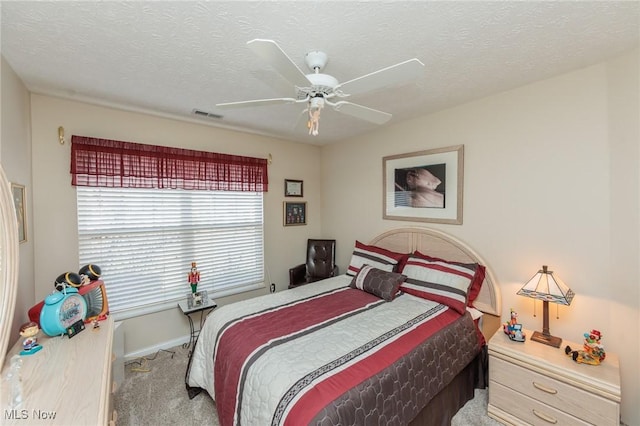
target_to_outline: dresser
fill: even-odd
[[[2,407],[2,419],[0,423],[4,425],[40,423],[50,425],[114,425],[118,417],[112,406],[114,388],[112,380],[113,344],[114,323],[111,316],[99,323],[100,327],[94,330],[92,324],[87,324],[85,329],[72,338],[65,336],[49,337],[40,332],[37,337],[43,349],[33,355],[21,356],[22,404],[15,408],[10,407],[10,383],[3,379],[0,400]],[[1,377],[6,378],[11,362],[12,356],[19,353],[22,348],[21,338],[7,354]]]
[[[565,354],[564,348],[568,345],[574,350],[582,349],[582,343],[563,341],[561,347],[557,348],[528,340],[533,332],[525,330],[527,339],[524,343],[511,341],[500,328],[489,341],[489,396],[488,415],[504,424],[521,425],[527,424],[536,425],[619,425],[621,397],[619,363],[617,354],[607,352],[605,360],[598,366],[577,363]]]

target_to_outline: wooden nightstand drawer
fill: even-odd
[[[536,426],[541,425],[547,426],[553,424],[567,426],[579,425],[580,426],[588,426],[590,424],[541,402],[514,391],[494,381],[490,381],[489,388],[489,409],[497,408],[500,412],[491,413],[505,420],[518,425],[523,424],[528,424]],[[518,415],[516,419],[509,415],[510,412]]]
[[[521,393],[541,403],[548,405],[592,424],[602,425],[611,424],[618,414],[619,407],[617,403],[577,388],[571,385],[540,374],[495,357],[491,357],[491,365],[489,373],[492,386],[496,382],[512,390],[512,396]],[[490,387],[490,399],[492,392],[493,387]]]

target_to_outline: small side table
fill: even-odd
[[[500,328],[490,340],[488,345],[489,361],[489,383],[488,416],[504,424],[515,425],[527,424],[540,425],[544,424],[618,426],[620,421],[620,409],[621,395],[619,361],[615,353],[607,352],[605,360],[598,366],[576,363],[563,351],[566,345],[575,350],[582,349],[582,344],[564,341],[559,349],[528,339],[534,332],[526,330],[526,342],[512,342]]]
[[[207,315],[214,309],[217,307],[215,300],[205,298],[202,304],[192,306],[189,302],[189,297],[177,303],[182,312],[188,319],[190,327],[190,339],[188,343],[183,344],[183,348],[189,348],[194,347]],[[191,315],[200,311],[200,317],[199,328],[196,329]],[[191,349],[189,352],[189,358],[191,355]],[[205,311],[209,311],[206,316]]]

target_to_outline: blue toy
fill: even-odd
[[[522,325],[517,322],[517,313],[511,307],[510,314],[510,321],[503,324],[503,328],[504,332],[511,340],[519,342],[523,342],[526,340],[526,336],[522,329]]]

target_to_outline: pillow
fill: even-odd
[[[468,294],[474,275],[473,271],[466,267],[440,260],[431,260],[411,254],[402,273],[408,278],[400,285],[400,290],[412,295],[447,305],[461,314],[465,314],[468,298]]]
[[[366,245],[356,240],[355,246],[349,266],[346,272],[346,275],[355,276],[363,265],[367,264],[386,271],[394,271],[394,269],[400,260],[407,255],[390,251],[379,247]]]
[[[363,265],[357,274],[350,283],[350,287],[359,289],[372,294],[389,302],[393,300],[401,284],[406,278],[404,275],[379,269],[369,265]]]
[[[474,275],[472,281],[468,294],[468,299],[467,306],[473,307],[473,302],[478,296],[482,287],[486,274],[486,270],[485,266],[477,263],[465,263],[448,261],[426,255],[418,251],[413,252],[416,256],[424,258],[428,260],[440,261],[466,267],[473,271]]]

